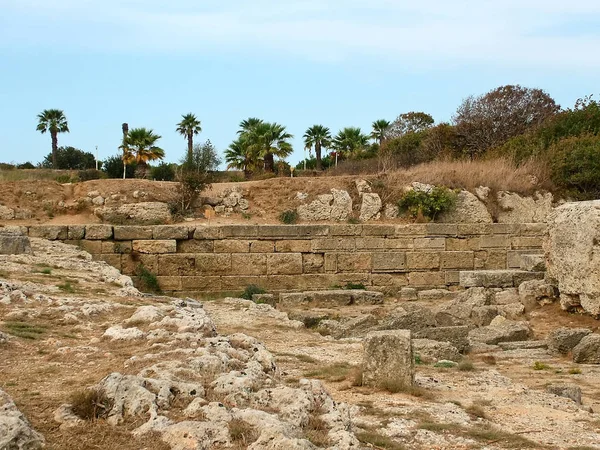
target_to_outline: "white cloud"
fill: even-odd
[[[600,23],[600,2],[581,0],[568,2],[552,0],[505,0],[501,1],[443,0],[402,1],[398,0],[256,0],[252,2],[245,0],[173,0],[167,3],[160,0],[0,0],[4,18],[0,20],[0,39],[11,47],[22,45],[34,46],[59,45],[63,48],[80,48],[112,52],[128,51],[201,53],[212,52],[237,52],[249,54],[299,57],[317,61],[338,63],[367,57],[381,60],[382,64],[433,67],[442,61],[446,64],[483,64],[494,67],[600,68],[600,60],[591,57],[600,45],[600,31],[580,28],[580,23]]]

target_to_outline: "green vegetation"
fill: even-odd
[[[63,111],[56,109],[43,110],[37,117],[38,119],[37,130],[43,134],[49,132],[51,136],[52,146],[52,169],[58,169],[58,162],[57,158],[58,148],[58,133],[69,132],[68,123]]]
[[[74,293],[75,291],[70,281],[69,283],[68,281],[64,283],[57,285],[58,288],[64,292],[69,293]]]
[[[547,370],[551,369],[551,366],[543,362],[537,361],[535,361],[532,367],[534,371],[535,370]]]
[[[280,214],[279,219],[282,223],[287,224],[293,224],[297,223],[299,218],[296,210],[288,210],[284,211]]]
[[[354,367],[347,363],[334,363],[334,364],[323,366],[319,368],[305,373],[304,376],[308,378],[316,378],[325,380],[333,382],[340,382],[346,380]]]
[[[146,268],[143,264],[139,264],[136,269],[135,274],[138,278],[138,285],[140,289],[144,291],[153,293],[160,294],[162,291],[158,282],[156,275]]]
[[[577,375],[582,373],[581,369],[574,367],[569,369],[568,373],[573,375]]]
[[[6,321],[3,325],[3,330],[10,334],[24,339],[35,340],[41,339],[47,331],[47,327],[28,323],[20,321]]]
[[[345,285],[345,289],[350,290],[366,290],[366,288],[364,284],[362,283],[354,283],[350,282]]]
[[[408,212],[409,215],[415,218],[422,216],[430,220],[434,220],[439,214],[449,210],[454,206],[456,199],[456,193],[444,187],[435,187],[427,192],[421,190],[417,191],[413,190],[409,191],[398,201],[399,210]]]
[[[191,161],[193,157],[193,136],[199,134],[202,130],[201,123],[193,113],[187,113],[189,114],[182,115],[182,119],[177,125],[176,131],[187,139],[188,149],[187,160]]]
[[[146,178],[148,170],[148,162],[163,159],[165,155],[164,150],[156,145],[157,141],[162,137],[153,132],[153,130],[142,127],[128,130],[127,134],[122,145],[124,153],[123,160],[128,164],[135,161],[137,165],[137,171],[136,175],[140,178]]]
[[[460,371],[474,371],[475,369],[473,362],[467,359],[463,359],[458,363],[457,368]]]
[[[366,444],[375,448],[383,449],[388,450],[404,450],[405,447],[394,441],[389,437],[378,433],[373,431],[364,431],[356,434],[356,436],[361,443]]]
[[[240,298],[242,298],[248,300],[252,300],[253,295],[256,294],[263,294],[267,292],[263,289],[255,285],[248,285],[242,294],[240,294]]]

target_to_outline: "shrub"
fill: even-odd
[[[410,190],[398,201],[399,210],[408,212],[412,217],[416,218],[421,214],[428,219],[433,220],[442,212],[450,210],[454,205],[457,197],[456,193],[444,187],[435,187],[429,192]]]
[[[85,170],[82,170],[78,172],[78,177],[80,181],[84,181],[93,180],[104,178],[106,177],[104,173],[102,171],[94,169],[89,169]]]
[[[73,182],[73,180],[70,175],[64,174],[62,175],[60,175],[55,178],[56,182],[61,183],[61,184]]]
[[[462,361],[458,363],[457,369],[460,371],[471,371],[475,370],[474,364],[469,360],[465,359],[462,360]]]
[[[171,164],[162,162],[162,163],[155,167],[151,167],[151,178],[158,181],[174,181],[176,174],[174,164]]]
[[[248,300],[252,300],[252,296],[255,294],[263,294],[267,291],[255,285],[249,285],[240,296],[242,298]]]
[[[73,413],[80,418],[86,420],[92,420],[107,417],[114,404],[113,400],[108,398],[103,390],[99,389],[76,390],[71,396],[69,402],[70,402]]]
[[[103,171],[107,174],[108,178],[123,178],[123,166],[122,154],[117,154],[119,155],[112,156],[106,159],[103,163],[102,167]],[[135,171],[137,166],[135,162],[126,166],[126,178],[135,178]]]
[[[19,164],[17,165],[17,169],[35,169],[35,166],[30,162],[24,162],[26,163]]]
[[[532,367],[534,371],[535,370],[546,370],[551,369],[551,366],[543,362],[537,361],[535,361]]]
[[[203,190],[210,186],[210,176],[207,172],[198,170],[190,169],[183,165],[177,172],[176,177],[176,181],[178,182],[177,191],[177,196],[175,200],[175,211],[183,214],[190,210]]]
[[[156,275],[147,269],[143,264],[139,264],[136,269],[135,273],[138,278],[139,282],[139,286],[142,290],[147,291],[154,293],[161,293],[161,291]]]
[[[56,156],[57,167],[53,167],[52,162],[52,153],[50,153],[46,156],[41,164],[45,168],[59,169],[66,170],[83,170],[95,168],[96,164],[95,156],[92,153],[83,151],[70,146],[65,147],[60,147],[57,149]]]
[[[285,224],[294,224],[298,222],[298,213],[294,210],[286,210],[281,213],[279,217],[280,221]]]

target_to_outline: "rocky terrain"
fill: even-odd
[[[531,282],[523,288],[474,287],[461,292],[404,292],[405,298],[384,298],[376,293],[323,293],[315,300],[308,294],[252,301],[234,298],[203,301],[144,295],[132,286],[131,279],[75,247],[56,242],[25,238],[14,232],[1,253],[21,253],[0,256],[0,350],[2,354],[0,386],[0,448],[112,449],[208,449],[231,448],[270,449],[385,449],[538,448],[576,449],[600,448],[600,367],[597,360],[597,322],[590,316],[582,316],[561,310],[553,289],[542,282]],[[364,337],[377,330],[411,330],[411,362],[414,356],[414,383],[368,386]],[[277,310],[265,302],[280,302]]]

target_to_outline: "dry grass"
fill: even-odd
[[[403,450],[405,447],[389,438],[389,437],[372,431],[358,432],[356,436],[360,442],[371,446],[375,448],[390,450]]]
[[[379,387],[380,388],[390,393],[401,393],[409,395],[415,397],[419,397],[423,398],[428,399],[432,398],[432,394],[426,390],[416,385],[409,385],[400,380],[391,379],[380,382]]]
[[[78,171],[44,169],[43,169],[15,169],[11,170],[0,170],[0,181],[4,182],[17,181],[26,181],[49,180],[54,181],[59,176],[77,176]]]
[[[87,389],[73,392],[69,400],[73,413],[82,419],[87,420],[94,420],[100,418],[106,418],[113,406],[114,402],[108,398],[103,390]]]
[[[318,369],[306,372],[304,376],[308,378],[314,378],[321,379],[334,382],[339,382],[343,381],[347,379],[348,375],[352,368],[352,366],[347,363],[336,363],[331,365],[322,367]]]
[[[258,430],[251,425],[249,423],[239,419],[234,419],[228,423],[229,432],[234,446],[236,445],[244,448],[253,443],[258,439],[259,435]]]
[[[474,371],[475,369],[473,362],[467,359],[464,359],[458,363],[457,368],[460,371]]]
[[[303,428],[303,437],[318,447],[328,447],[329,445],[328,431],[326,423],[318,416],[319,411],[315,411],[310,415],[307,424]]]
[[[442,434],[449,434],[461,437],[474,439],[486,444],[493,444],[497,445],[501,448],[529,448],[542,449],[547,447],[539,444],[528,439],[519,434],[506,432],[490,425],[480,425],[473,427],[468,427],[453,423],[420,422],[418,426],[422,429]]]

